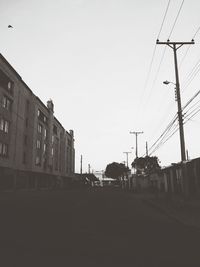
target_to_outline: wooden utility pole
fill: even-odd
[[[157,39],[157,44],[167,45],[171,48],[173,49],[174,55],[175,74],[176,80],[176,93],[177,97],[178,113],[179,126],[180,138],[181,156],[181,161],[185,161],[186,160],[185,145],[184,135],[183,120],[181,102],[180,87],[178,69],[177,54],[177,50],[184,45],[189,45],[194,44],[194,40],[193,40],[190,42],[170,42],[168,39],[167,42],[161,42],[158,40]]]
[[[129,169],[128,162],[128,154],[132,153],[130,152],[122,152],[126,154],[126,164]]]
[[[146,142],[146,156],[148,156],[148,142]]]
[[[90,168],[91,170],[90,164],[88,164],[88,172],[90,175]]]
[[[80,173],[82,177],[82,164],[83,158],[81,154],[80,167]]]
[[[139,134],[143,134],[143,132],[141,131],[133,131],[135,132],[130,131],[130,134],[135,134],[136,138],[136,158],[138,158],[138,140],[137,139]]]

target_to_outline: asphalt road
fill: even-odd
[[[110,266],[161,267],[181,266],[200,267],[200,234],[197,230],[186,227],[170,219],[163,214],[136,198],[130,193],[108,190],[73,190],[69,191],[0,193],[0,266],[5,267],[23,266],[30,267],[62,266],[77,267],[82,266],[86,267],[91,266],[112,267]]]

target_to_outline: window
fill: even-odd
[[[12,95],[13,95],[13,86],[14,88],[13,84],[14,86],[13,82],[9,81],[8,80],[7,88],[8,92]]]
[[[38,140],[36,142],[36,148],[39,149],[41,148],[41,142],[42,141]]]
[[[12,87],[12,84],[10,80],[8,83],[8,89],[9,91]]]
[[[39,156],[36,156],[35,163],[37,165],[41,165],[41,160]]]
[[[47,118],[44,114],[39,108],[38,111],[38,116],[39,120],[45,123],[46,125],[47,121]]]
[[[4,131],[4,119],[0,119],[0,130],[3,131]]]
[[[14,84],[2,70],[0,70],[0,86],[6,90],[12,95],[13,95],[13,92]]]
[[[6,133],[10,132],[9,131],[9,122],[6,120],[2,118],[0,120],[0,131],[2,131]]]
[[[5,121],[4,130],[5,133],[8,133],[9,129],[9,122],[7,121]]]
[[[46,150],[47,146],[44,142],[44,153],[46,153]]]
[[[38,124],[38,132],[41,133],[42,133],[42,125],[40,124]]]
[[[12,102],[7,96],[3,96],[2,103],[2,107],[10,111],[11,110],[11,106]]]
[[[47,137],[47,129],[45,127],[44,132],[44,139],[48,138]]]
[[[5,157],[9,156],[8,155],[8,144],[2,143],[0,141],[0,156]]]
[[[53,128],[53,132],[56,136],[57,134],[57,128],[54,124]]]

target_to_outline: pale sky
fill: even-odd
[[[145,154],[145,144],[147,140],[150,147],[163,132],[178,110],[174,95],[174,85],[163,85],[164,80],[175,82],[173,54],[172,48],[167,47],[162,61],[164,46],[157,45],[151,70],[150,65],[155,45],[167,5],[169,0],[25,0],[0,0],[0,30],[1,36],[0,51],[36,95],[46,104],[47,100],[52,98],[55,108],[55,116],[67,130],[73,129],[75,134],[76,166],[76,171],[80,172],[80,155],[83,154],[83,171],[87,171],[89,163],[93,170],[105,170],[106,165],[114,161],[121,162],[125,160],[125,151],[133,151],[129,159],[129,164],[133,161],[135,154],[135,136],[128,132],[133,131],[143,131],[138,140],[139,144],[139,157]],[[190,41],[200,25],[200,0],[185,0],[171,36],[170,41]],[[200,31],[195,38],[195,45],[191,45],[185,58],[180,68],[180,78],[182,101],[183,106],[200,88],[199,84],[200,76],[197,69],[195,77],[186,88],[189,75],[200,58]],[[185,142],[191,158],[200,157],[200,113],[185,124]],[[180,162],[180,157],[179,131],[172,138],[158,149],[153,155],[158,157],[162,165],[168,165],[173,162]],[[182,0],[172,0],[161,32],[159,37],[160,41],[167,41]],[[178,51],[178,58],[179,64],[187,51],[187,46],[183,46]],[[9,24],[13,25],[13,29],[7,29]]]

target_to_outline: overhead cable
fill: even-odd
[[[170,38],[172,34],[177,21],[180,14],[182,8],[185,0],[183,0],[180,7],[174,22],[170,32],[169,35],[168,40]]]

